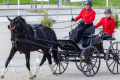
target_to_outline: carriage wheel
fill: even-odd
[[[85,75],[89,77],[94,76],[98,71],[100,67],[100,56],[99,52],[95,47],[91,46],[90,46],[86,48],[85,48],[82,53],[80,59],[81,69],[84,74]]]
[[[53,57],[52,60],[53,67],[56,72],[56,74],[63,74],[61,73],[65,72],[66,68],[67,70],[68,65],[69,61],[68,63],[68,58],[67,58],[63,55],[60,54],[58,55],[59,63],[58,65],[55,63]],[[64,56],[64,57],[63,58],[63,56]]]
[[[120,74],[120,42],[113,42],[115,43],[111,44],[107,51],[106,56],[106,63],[109,71],[114,74]]]
[[[80,61],[76,61],[75,63],[77,67],[80,71],[82,71],[81,68]],[[77,57],[76,60],[79,60]]]

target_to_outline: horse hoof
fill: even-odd
[[[53,72],[53,75],[56,75],[56,72]]]
[[[31,80],[33,80],[33,77],[28,78]]]
[[[36,78],[36,75],[33,75],[33,78]]]
[[[2,74],[1,79],[4,79],[4,76]]]

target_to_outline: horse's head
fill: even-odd
[[[11,33],[11,40],[14,41],[16,37],[18,37],[20,33],[21,33],[23,29],[25,24],[24,23],[21,18],[21,16],[18,16],[13,19],[9,19],[11,18],[7,17],[10,22],[10,25],[8,25],[8,29],[10,29]]]

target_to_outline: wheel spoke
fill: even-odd
[[[94,65],[97,69],[98,67],[92,63],[92,65]]]
[[[93,68],[92,70],[95,75],[95,72]],[[92,63],[91,66],[92,68]]]
[[[85,65],[84,66],[83,68],[85,68],[87,64]]]
[[[91,68],[89,64],[89,71],[90,69],[89,73],[91,76]]]
[[[88,69],[89,72],[88,68],[88,65],[87,63],[86,73]]]
[[[115,61],[112,72],[114,71],[115,65],[116,62]]]
[[[114,61],[108,66],[110,67],[114,62]]]
[[[61,64],[63,68],[64,69],[65,69],[62,63]]]

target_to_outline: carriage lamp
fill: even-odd
[[[110,58],[110,55],[107,55],[107,58]]]
[[[82,60],[84,60],[84,57],[82,57]]]

